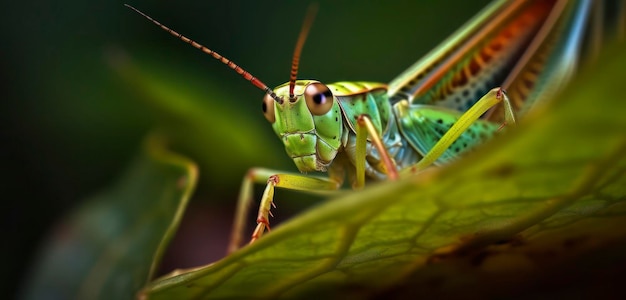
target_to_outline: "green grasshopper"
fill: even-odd
[[[585,23],[591,10],[591,1],[539,0],[534,1],[495,1],[437,47],[388,84],[371,82],[339,82],[326,84],[316,80],[297,80],[299,58],[315,13],[308,13],[295,48],[289,82],[272,89],[245,70],[216,52],[180,34],[132,7],[126,5],[169,33],[225,64],[265,93],[262,104],[264,116],[270,123],[300,172],[328,172],[328,177],[316,177],[261,168],[251,168],[243,180],[229,251],[237,249],[242,242],[247,208],[252,200],[253,184],[267,182],[258,210],[257,225],[250,242],[259,238],[269,226],[274,189],[278,187],[309,192],[332,191],[340,189],[347,174],[354,188],[363,187],[368,177],[374,180],[395,179],[415,173],[431,165],[445,164],[493,136],[502,126],[515,124],[514,113],[522,113],[535,103],[552,98],[576,69]]]

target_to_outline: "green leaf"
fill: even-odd
[[[163,149],[162,143],[153,137],[149,142],[144,153],[139,156],[117,183],[99,195],[90,200],[60,224],[45,247],[42,248],[42,254],[24,295],[26,299],[119,299],[132,298],[138,289],[153,277],[159,261],[177,228],[197,179],[197,173],[195,165],[185,158],[168,152]]]
[[[330,200],[281,225],[255,243],[211,265],[168,275],[149,284],[141,293],[151,299],[190,298],[262,298],[310,296],[349,296],[358,291],[365,293],[382,292],[406,280],[418,286],[429,285],[428,271],[451,262],[453,271],[441,272],[444,279],[464,269],[464,279],[478,273],[462,266],[471,266],[471,254],[498,247],[501,252],[520,244],[531,250],[542,245],[564,244],[579,237],[573,230],[585,223],[583,235],[595,239],[587,248],[606,246],[604,237],[626,237],[625,198],[626,143],[623,92],[623,73],[626,68],[626,54],[621,43],[604,52],[603,58],[582,72],[562,95],[524,117],[519,125],[454,164],[395,182],[384,182]],[[512,274],[527,261],[487,259],[490,275]],[[612,226],[597,225],[596,219],[608,220]],[[554,257],[567,252],[568,248],[560,248]],[[533,275],[542,274],[537,267]]]

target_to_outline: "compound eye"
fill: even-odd
[[[269,122],[273,124],[275,121],[274,102],[276,101],[268,94],[267,93],[264,97],[262,105],[262,109],[265,117]]]
[[[332,108],[333,104],[333,95],[329,88],[325,85],[321,83],[310,83],[306,88],[304,94],[306,103],[308,108],[313,115],[319,116],[324,115]]]

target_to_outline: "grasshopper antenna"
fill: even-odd
[[[227,58],[212,50],[188,38],[164,25],[129,4],[125,4],[123,5],[141,15],[162,29],[174,36],[207,54],[211,55],[212,57],[226,65],[240,75],[246,80],[250,82],[255,86],[262,90],[276,101],[280,103],[284,101],[279,97],[270,88],[261,81],[245,70]]]
[[[304,21],[297,41],[292,60],[292,64],[291,68],[289,86],[289,100],[295,100],[294,90],[295,86],[295,82],[297,78],[298,67],[301,53],[311,27],[317,13],[318,7],[317,3],[312,3],[309,7],[307,11],[306,16]]]

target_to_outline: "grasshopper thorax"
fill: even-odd
[[[288,154],[301,172],[316,171],[325,171],[336,155],[341,145],[341,139],[343,132],[342,116],[338,102],[329,87],[318,81],[310,80],[296,80],[292,95],[290,95],[290,83],[286,83],[274,89],[274,94],[285,101],[277,101],[269,94],[264,97],[263,104],[264,115],[272,125],[274,131],[282,141]]]

